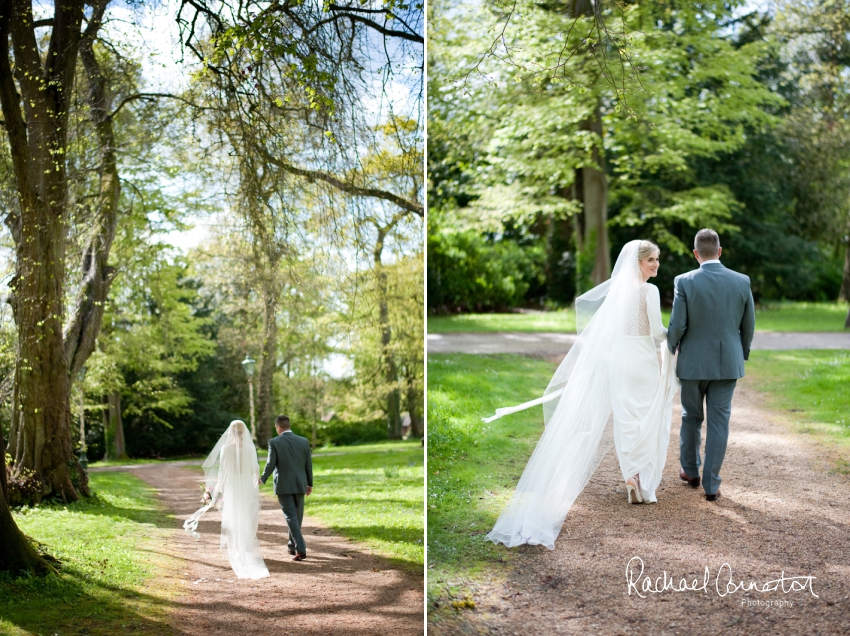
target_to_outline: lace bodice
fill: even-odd
[[[628,319],[626,325],[626,334],[630,336],[652,336],[659,341],[665,338],[667,331],[661,322],[660,303],[660,297],[657,287],[649,283],[643,283],[638,287],[633,299],[633,305],[628,313]]]

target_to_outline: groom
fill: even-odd
[[[305,438],[295,435],[291,430],[289,417],[282,414],[275,419],[275,426],[279,437],[269,440],[267,464],[259,481],[264,484],[274,470],[274,489],[285,517],[289,532],[288,549],[294,561],[303,561],[306,557],[306,548],[301,529],[304,507],[304,497],[311,495],[313,482],[310,442]]]
[[[748,277],[726,268],[720,262],[722,251],[718,234],[710,229],[701,229],[695,237],[694,254],[700,265],[698,269],[676,277],[674,284],[674,301],[668,329],[667,343],[671,353],[679,349],[677,372],[681,385],[682,421],[680,432],[680,478],[696,489],[699,485],[701,424],[707,418],[705,457],[702,480],[706,500],[713,501],[720,497],[720,471],[726,451],[732,398],[737,379],[744,376],[744,361],[748,359],[755,326],[754,303]]]

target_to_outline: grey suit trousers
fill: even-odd
[[[290,550],[294,549],[297,554],[306,554],[306,547],[301,530],[301,525],[303,521],[304,505],[304,493],[297,494],[286,494],[278,495],[278,500],[286,520],[288,528],[289,536],[287,544]]]
[[[725,455],[728,438],[732,399],[737,380],[683,380],[681,382],[682,421],[680,433],[680,460],[682,468],[689,477],[699,477],[701,430],[703,420],[707,419],[705,454],[702,482],[705,494],[715,494],[720,486],[721,479],[719,475]],[[707,406],[704,413],[703,400]]]

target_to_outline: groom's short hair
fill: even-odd
[[[280,415],[275,418],[275,426],[282,428],[290,428],[290,420],[288,416],[284,415]]]
[[[705,259],[718,256],[720,245],[719,235],[714,230],[705,228],[699,231],[696,235],[694,243],[694,249],[698,252],[699,256]]]

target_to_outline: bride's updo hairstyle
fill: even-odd
[[[638,251],[638,260],[642,261],[650,257],[655,253],[660,254],[660,249],[654,242],[646,240],[641,240],[640,245]]]

